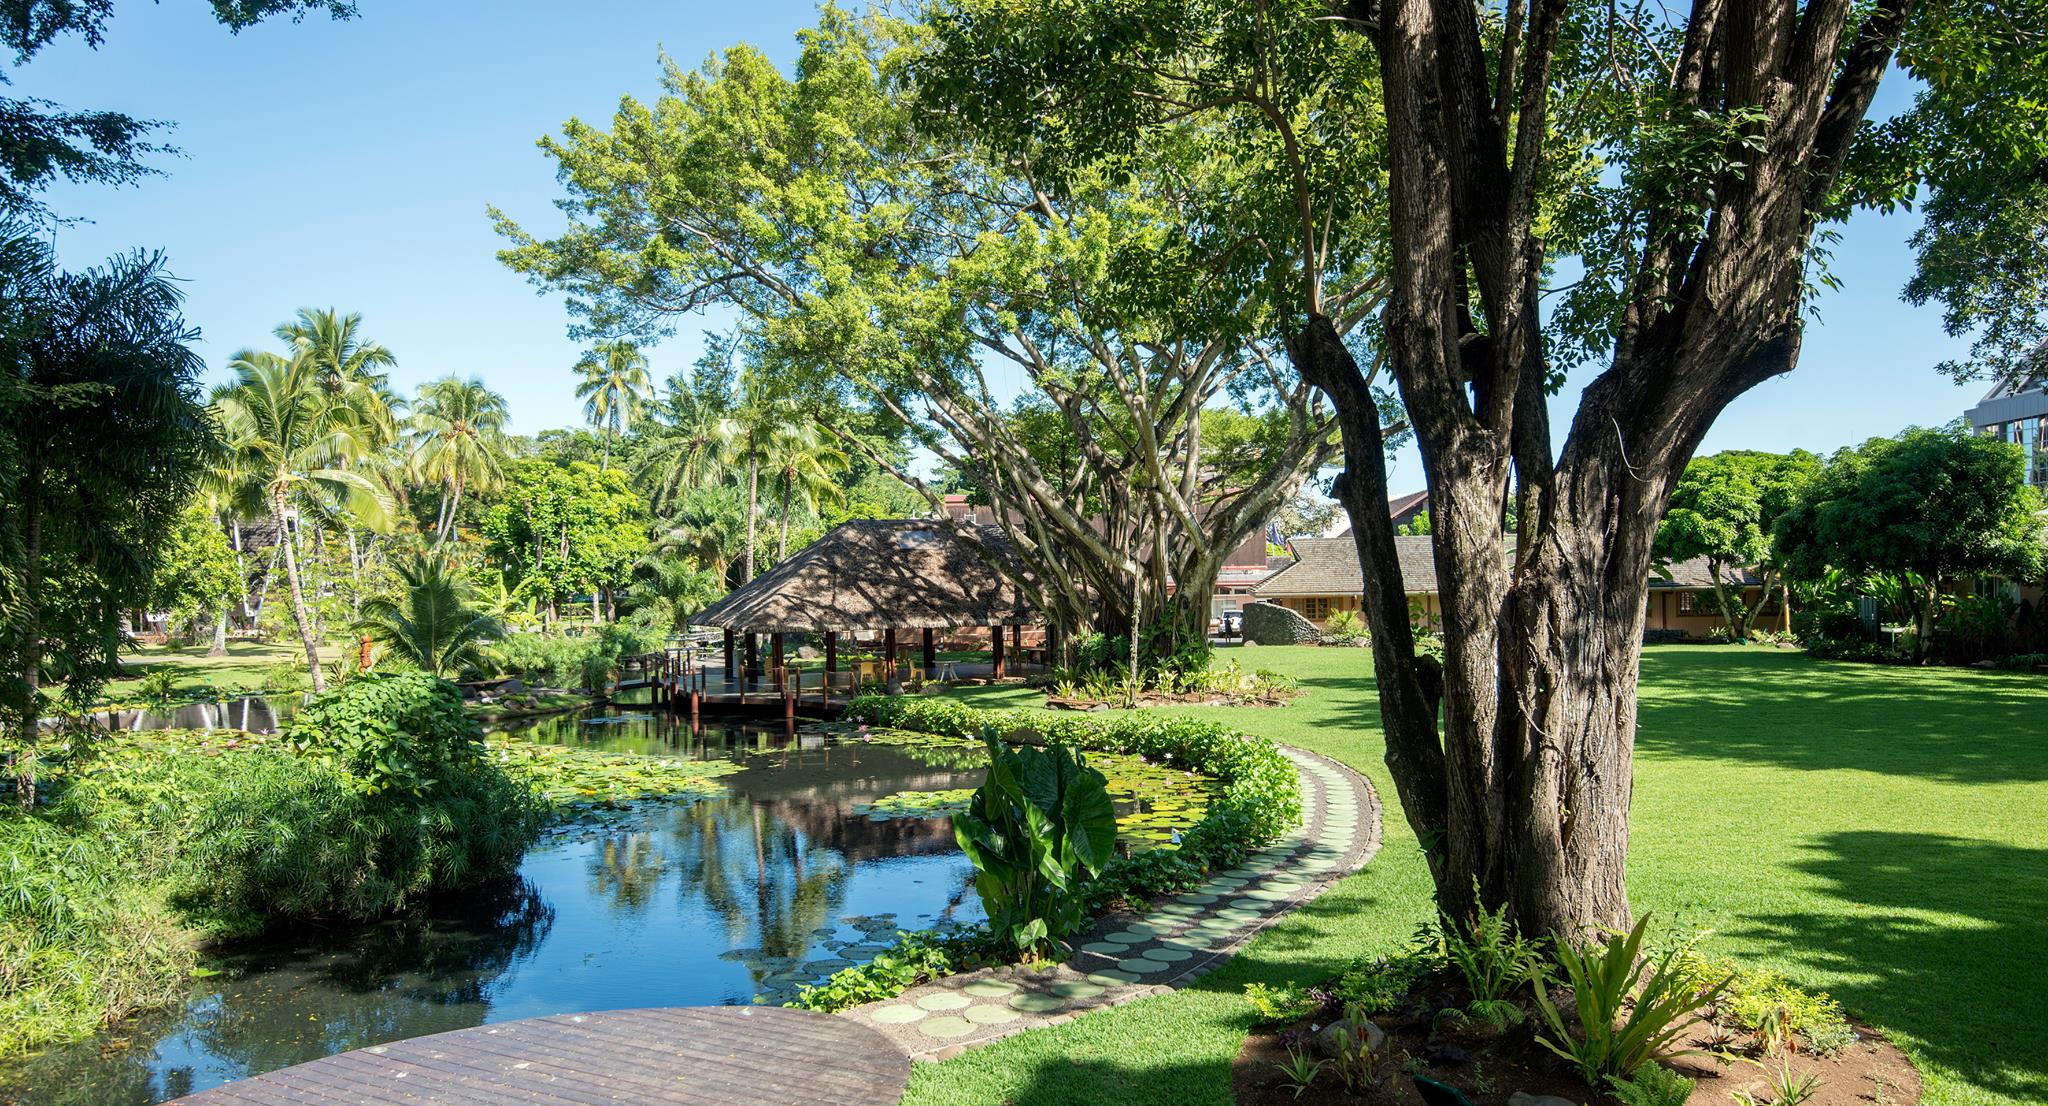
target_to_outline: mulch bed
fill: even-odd
[[[1602,1106],[1619,1103],[1610,1092],[1590,1090],[1574,1069],[1536,1042],[1534,1017],[1501,1033],[1469,1023],[1433,1031],[1426,1009],[1379,1014],[1374,1020],[1388,1033],[1376,1086],[1360,1093],[1345,1092],[1333,1067],[1326,1067],[1299,1096],[1277,1065],[1287,1057],[1286,1042],[1309,1028],[1309,1023],[1251,1034],[1234,1061],[1232,1072],[1235,1101],[1241,1106],[1423,1106],[1412,1072],[1457,1088],[1479,1106],[1506,1106],[1517,1092],[1560,1097],[1572,1103]],[[1819,1074],[1822,1083],[1803,1106],[1915,1106],[1921,1098],[1921,1079],[1900,1051],[1868,1026],[1852,1023],[1860,1039],[1833,1058],[1796,1052],[1790,1058],[1794,1072]],[[1764,1102],[1771,1098],[1763,1069],[1740,1061],[1725,1065],[1711,1056],[1679,1056],[1668,1065],[1698,1082],[1686,1106],[1732,1106],[1731,1091],[1746,1091]],[[1695,1025],[1690,1047],[1704,1046],[1708,1025]]]

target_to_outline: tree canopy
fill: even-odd
[[[1771,539],[1773,525],[1792,507],[1803,488],[1820,468],[1819,457],[1801,450],[1787,455],[1756,451],[1727,451],[1690,461],[1676,485],[1656,538],[1656,556],[1671,562],[1705,557],[1718,604],[1731,635],[1738,641],[1747,640],[1759,607],[1743,608],[1738,587],[1732,594],[1729,586],[1745,568],[1758,571],[1762,593],[1767,599],[1780,579]]]
[[[2048,552],[2048,504],[2025,480],[2025,460],[2018,446],[1953,427],[1910,429],[1895,438],[1878,438],[1834,455],[1775,524],[1777,550],[1791,572],[1812,580],[1832,568],[1895,580],[1918,629],[1916,651],[1924,652],[1932,630],[1936,598],[1944,588],[1976,576],[2001,575],[2023,580],[2038,579]]]

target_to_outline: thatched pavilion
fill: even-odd
[[[758,681],[762,672],[757,636],[769,636],[775,672],[783,668],[785,634],[806,634],[822,636],[827,684],[838,670],[839,635],[881,629],[886,679],[894,676],[901,632],[920,632],[925,671],[936,668],[936,632],[967,627],[989,628],[994,672],[999,678],[1005,670],[1005,631],[1039,623],[1041,616],[1021,589],[990,562],[1009,555],[1008,541],[998,527],[979,527],[982,549],[944,520],[853,520],[839,526],[694,617],[692,624],[724,629],[724,672],[728,681],[738,677],[738,651],[743,641],[746,677]]]

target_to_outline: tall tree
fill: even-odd
[[[522,596],[544,604],[552,620],[560,601],[588,589],[594,596],[594,614],[603,619],[605,599],[628,578],[648,547],[648,523],[643,500],[632,489],[625,473],[576,461],[558,465],[544,458],[517,461],[508,471],[506,485],[482,522],[487,555]]]
[[[1762,598],[1767,599],[1783,580],[1771,541],[1772,527],[1793,506],[1805,484],[1820,470],[1819,458],[1802,450],[1783,455],[1756,451],[1728,451],[1690,461],[1679,479],[1654,542],[1654,555],[1665,562],[1705,557],[1718,608],[1733,641],[1748,641],[1762,603],[1745,607],[1739,600],[1740,587],[1731,595],[1729,587],[1746,568],[1757,571]]]
[[[2048,44],[1993,3],[1708,0],[1672,8],[1575,0],[1311,0],[1103,2],[953,0],[936,17],[929,89],[948,112],[991,130],[1020,132],[1013,150],[1051,177],[1062,161],[1096,171],[1135,171],[1152,148],[1189,142],[1232,162],[1261,135],[1282,148],[1287,176],[1207,197],[1215,226],[1274,226],[1244,257],[1279,311],[1293,365],[1337,406],[1346,466],[1334,489],[1352,517],[1364,573],[1387,758],[1406,816],[1425,843],[1439,898],[1455,917],[1472,898],[1505,905],[1526,928],[1576,940],[1587,925],[1623,924],[1637,673],[1654,531],[1672,488],[1709,426],[1733,398],[1796,365],[1809,289],[1830,278],[1817,235],[1859,206],[1896,204],[1919,191],[1996,206],[2034,186],[2048,143]],[[1389,367],[1417,439],[1428,487],[1444,616],[1442,669],[1415,649],[1389,524],[1384,439],[1367,369]],[[1387,295],[1369,362],[1343,341],[1324,261],[1363,248],[1328,211],[1384,203]],[[1361,111],[1332,111],[1324,97],[1347,93],[1354,74],[1317,61],[1351,41],[1374,69],[1377,101]],[[1572,362],[1605,361],[1557,441],[1545,397]],[[1878,128],[1863,126],[1875,92],[1895,64],[1921,82],[1914,106]],[[1329,143],[1384,149],[1372,170],[1329,180],[1314,173],[1316,152]],[[1566,258],[1579,279],[1547,290],[1545,278]],[[1509,490],[1517,499],[1514,557],[1506,557]],[[1291,212],[1285,232],[1264,217]]]
[[[146,598],[164,538],[187,502],[216,443],[198,396],[199,361],[180,309],[182,296],[158,255],[135,253],[78,273],[61,272],[42,244],[21,227],[0,227],[0,700],[20,753],[16,769],[17,800],[25,810],[35,802],[36,749],[46,674],[65,680],[68,703],[82,709],[117,666],[123,612]]]
[[[604,459],[601,467],[608,468],[613,439],[641,417],[649,390],[648,361],[634,343],[619,338],[598,341],[593,350],[584,355],[574,368],[583,376],[576,390],[577,398],[585,400],[585,417],[590,424],[601,429],[604,436]]]
[[[250,486],[258,504],[276,520],[296,630],[300,636],[313,689],[326,690],[317,634],[308,609],[297,546],[299,535],[324,523],[378,528],[388,520],[392,506],[387,492],[353,465],[372,450],[379,431],[358,408],[323,387],[320,368],[307,357],[243,350],[229,362],[236,381],[216,394],[214,405],[235,464],[252,474]]]
[[[197,638],[202,630],[210,631],[209,656],[226,655],[226,633],[231,607],[244,586],[240,564],[223,531],[217,507],[202,490],[181,513],[167,533],[157,558],[147,601],[151,609],[169,613],[169,625]]]
[[[1201,224],[1188,217],[1200,195],[1244,187],[1195,149],[1160,150],[1142,179],[1098,177],[1058,195],[1040,187],[1032,162],[989,147],[914,105],[901,63],[915,31],[882,17],[855,17],[828,4],[817,29],[805,31],[793,79],[752,48],[732,48],[694,73],[669,64],[659,103],[625,102],[606,131],[578,121],[542,146],[561,163],[571,223],[560,237],[539,240],[500,215],[507,264],[569,294],[587,333],[660,333],[679,316],[716,303],[738,310],[749,351],[848,449],[862,450],[850,420],[884,418],[985,490],[1007,526],[1020,574],[1062,627],[1127,632],[1138,622],[1165,622],[1161,653],[1203,648],[1216,567],[1338,446],[1329,410],[1278,354],[1266,301],[1230,281],[1265,229]],[[1226,403],[1269,418],[1275,432],[1256,466],[1222,464],[1202,439],[1202,411]],[[1078,446],[1049,468],[1009,415],[1010,397],[1025,388]],[[1380,289],[1369,264],[1356,254],[1333,262],[1331,281],[1346,330],[1367,318]],[[1317,164],[1332,177],[1371,170],[1368,152],[1349,147]],[[940,497],[879,453],[865,457],[922,489],[934,511]]]
[[[790,527],[795,509],[800,506],[809,514],[816,514],[822,506],[840,501],[845,496],[835,477],[847,468],[847,455],[829,443],[818,430],[810,426],[798,426],[789,429],[771,444],[773,460],[771,478],[780,503],[777,561],[787,558]]]
[[[1941,589],[1981,575],[2003,575],[2023,580],[2037,579],[2042,571],[2048,527],[2041,495],[2025,481],[2025,461],[2020,446],[1954,428],[1911,428],[1895,439],[1878,438],[1835,454],[1776,523],[1776,542],[1792,570],[1804,579],[1820,579],[1831,567],[1855,576],[1873,575],[1893,581],[1915,627],[1914,657],[1923,659],[1931,643]]]
[[[492,492],[502,483],[508,448],[503,429],[510,415],[504,397],[488,389],[480,379],[462,380],[452,376],[422,384],[410,412],[410,467],[417,478],[439,484],[444,491],[435,529],[435,549],[441,548],[452,534],[465,491]]]

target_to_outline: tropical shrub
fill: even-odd
[[[976,886],[996,939],[1010,950],[1030,958],[1046,952],[1086,923],[1082,881],[1101,872],[1113,854],[1116,835],[1115,813],[1104,776],[1071,747],[1010,748],[990,733],[983,735],[990,759],[985,781],[975,792],[967,810],[952,816],[956,839],[976,869]]]
[[[606,690],[621,657],[649,652],[656,648],[662,639],[659,632],[648,627],[617,623],[609,623],[577,638],[558,634],[510,634],[494,648],[496,668],[504,674],[516,676],[531,685],[582,689],[593,692]]]
[[[310,701],[284,735],[284,745],[298,755],[237,757],[219,790],[194,818],[186,839],[177,903],[223,931],[252,933],[285,919],[372,919],[396,911],[426,892],[465,887],[511,870],[540,826],[545,808],[531,787],[516,781],[487,757],[480,729],[463,712],[455,686],[422,671],[365,674]]]
[[[1341,645],[1354,645],[1364,640],[1368,634],[1364,623],[1357,613],[1349,610],[1341,610],[1331,614],[1325,623],[1325,631],[1327,636],[1333,643]]]
[[[339,770],[348,782],[370,796],[395,789],[416,798],[426,798],[481,765],[484,751],[481,729],[463,711],[460,695],[455,686],[423,671],[367,673],[310,701],[284,734],[292,748],[305,757]]]
[[[215,929],[230,934],[256,933],[285,921],[332,919],[367,921],[395,912],[427,893],[473,886],[511,871],[540,827],[544,810],[532,791],[487,762],[473,763],[437,781],[430,798],[418,799],[397,788],[373,792],[334,765],[300,758],[265,756],[243,760],[221,793],[193,819],[180,861],[175,903]]]
[[[498,622],[484,611],[470,606],[467,585],[440,554],[421,554],[392,561],[400,589],[395,595],[378,596],[365,603],[356,629],[384,647],[388,656],[434,675],[457,676],[481,665],[485,659],[485,640],[503,634]]]
[[[1727,986],[1726,979],[1701,987],[1686,969],[1684,947],[1672,948],[1652,958],[1639,958],[1649,919],[1647,913],[1629,932],[1612,934],[1605,941],[1580,949],[1563,940],[1553,946],[1553,956],[1575,1000],[1578,1034],[1568,1029],[1566,1017],[1551,1000],[1543,972],[1532,977],[1539,1016],[1548,1033],[1538,1034],[1537,1043],[1576,1065],[1589,1084],[1601,1087],[1609,1077],[1630,1078],[1647,1061],[1662,1055],[1698,1017],[1694,1009],[1713,1002]]]
[[[148,702],[162,702],[170,699],[176,693],[178,682],[178,673],[169,665],[161,665],[149,668],[138,681],[136,693],[139,698]]]
[[[1245,985],[1244,994],[1258,1016],[1261,1024],[1285,1024],[1299,1021],[1317,1014],[1324,1006],[1323,997],[1313,989],[1301,987],[1291,983],[1277,987],[1255,982]]]

